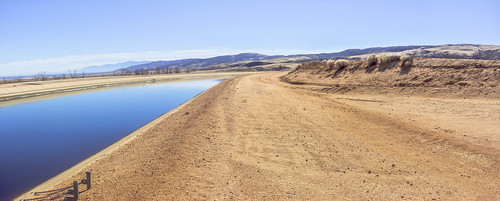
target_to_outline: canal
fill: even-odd
[[[154,84],[90,92],[4,106],[0,106],[0,200],[8,200],[45,181],[76,164],[151,121],[220,82],[222,80],[203,80],[201,81],[191,81]]]

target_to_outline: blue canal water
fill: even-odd
[[[76,164],[179,105],[220,82],[220,80],[204,80],[183,82],[156,84],[91,92],[36,101],[0,107],[0,200],[11,199],[23,192],[45,181]]]

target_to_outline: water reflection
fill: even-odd
[[[60,97],[32,102],[0,107],[0,200],[10,199],[28,189],[56,175],[125,136],[136,129],[186,101],[210,87],[220,82],[220,80],[206,80],[202,81],[194,81],[147,85],[134,87],[113,89]]]

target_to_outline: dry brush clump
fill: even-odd
[[[330,67],[334,66],[335,62],[335,60],[328,60],[326,61],[328,66]]]
[[[411,67],[413,63],[413,57],[409,56],[404,56],[402,57],[401,58],[401,67]]]
[[[306,69],[316,69],[322,66],[322,62],[308,62],[300,64],[297,68]]]
[[[325,64],[325,62],[324,62],[318,61],[320,62],[306,62],[298,65],[292,72],[293,73],[302,71],[306,71],[317,72],[322,70],[324,69],[322,69]]]
[[[355,69],[360,68],[358,67],[362,66],[362,63],[364,63],[360,60],[357,60],[352,63],[352,68]]]
[[[387,55],[380,55],[378,59],[379,64],[383,65],[389,63],[389,59]]]
[[[381,55],[379,58],[379,63],[383,65],[384,64],[388,64],[394,62],[400,61],[400,56],[394,55]]]
[[[349,65],[349,61],[344,59],[340,59],[340,60],[335,61],[335,68],[338,70],[345,68]]]
[[[335,64],[335,60],[328,60],[326,61],[328,69],[331,70],[334,68]]]
[[[377,56],[375,55],[370,55],[366,60],[366,66],[367,68],[372,66],[377,65],[378,61]]]
[[[392,62],[396,62],[400,61],[401,57],[397,55],[389,55],[391,56],[387,56],[389,57],[389,61]]]

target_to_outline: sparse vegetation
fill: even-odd
[[[138,69],[134,71],[135,75],[147,75],[151,74],[149,72],[146,68],[142,68]]]
[[[338,70],[342,69],[348,66],[349,65],[349,61],[344,59],[340,59],[340,60],[335,61],[335,68]]]
[[[121,77],[122,76],[126,76],[131,74],[132,73],[128,70],[124,68],[122,68],[120,72]]]
[[[285,65],[280,64],[278,67],[278,71],[282,71],[286,69],[288,69],[290,68]]]
[[[400,61],[400,56],[394,55],[381,55],[379,58],[380,65],[381,64],[388,64],[394,62]]]
[[[330,68],[334,67],[335,63],[335,60],[327,60],[326,62],[328,67]]]
[[[355,69],[359,68],[362,64],[362,61],[358,60],[354,61],[352,64],[352,68]]]
[[[317,80],[317,84],[340,85],[363,85],[386,86],[413,87],[419,86],[432,87],[457,86],[458,87],[497,87],[500,79],[500,61],[488,60],[453,59],[431,58],[416,58],[406,55],[401,58],[401,62],[397,62],[397,57],[384,56],[385,62],[394,61],[384,65],[377,65],[367,69],[365,64],[366,60],[348,60],[348,66],[343,69],[342,61],[338,58],[336,64],[332,70],[326,71],[320,68],[321,65],[325,65],[326,61],[320,62],[312,62],[304,63],[294,71],[286,75],[291,83],[308,83],[312,80]],[[411,68],[419,68],[420,70],[411,70]],[[382,57],[382,55],[377,55],[377,57]]]
[[[47,74],[45,73],[47,72],[42,72],[38,73],[35,77],[35,79],[37,79],[43,81],[47,80],[48,78]]]
[[[409,56],[404,56],[402,57],[401,58],[401,67],[411,67],[413,63],[413,57]]]
[[[378,61],[381,65],[388,64],[390,62],[389,59],[389,57],[388,56],[384,54],[384,55],[379,56],[378,60],[380,61]]]
[[[378,61],[377,56],[375,55],[371,55],[367,58],[366,62],[366,66],[367,68],[372,66],[377,65]]]

